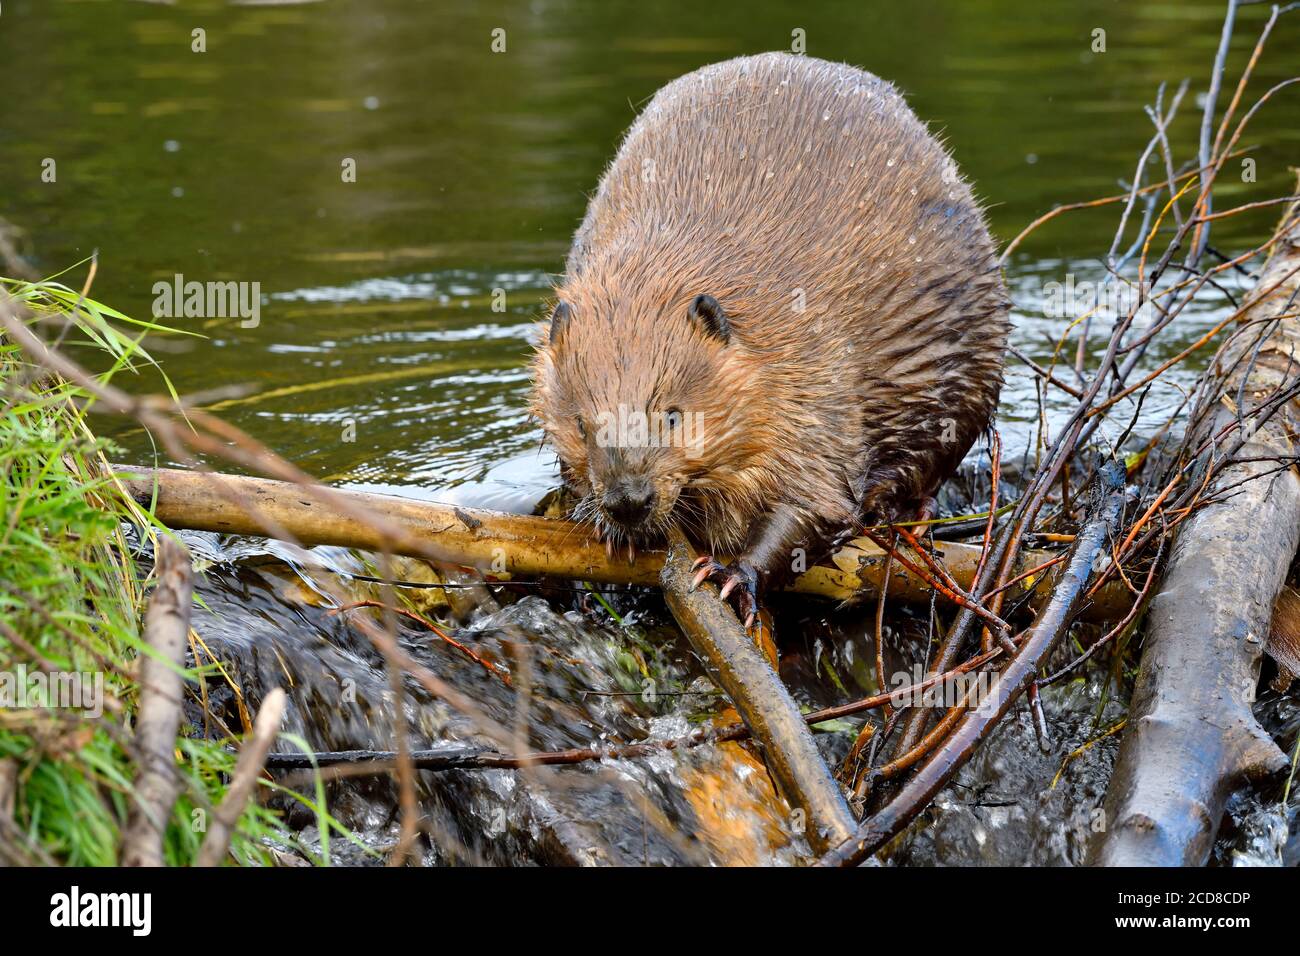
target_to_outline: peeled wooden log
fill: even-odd
[[[287,482],[240,476],[114,465],[114,470],[142,508],[155,501],[155,517],[169,528],[268,536],[276,526],[306,546],[326,544],[380,552],[386,544],[395,553],[473,568],[495,576],[547,576],[603,583],[619,583],[658,587],[664,551],[643,551],[630,562],[623,553],[608,554],[603,544],[591,537],[591,528],[563,520],[510,514],[413,499],[330,488],[314,489]],[[878,593],[885,570],[885,554],[868,540],[856,538],[824,563],[806,569],[788,588],[794,592],[845,601]],[[939,541],[935,544],[947,568],[962,587],[969,589],[980,551],[978,546]],[[1118,619],[1128,611],[1132,598],[1120,582],[1113,582],[1097,594],[1083,615],[1092,620]],[[932,593],[926,582],[894,561],[889,572],[890,600],[928,601]],[[1049,597],[1059,566],[1009,589],[1009,600],[1019,599],[1031,587],[1037,603]],[[1026,551],[1015,573],[1036,567],[1056,555],[1045,551]],[[360,519],[361,511],[378,519],[379,523]]]
[[[1092,846],[1090,862],[1102,865],[1205,865],[1230,794],[1245,781],[1279,771],[1288,764],[1285,756],[1254,718],[1251,708],[1274,607],[1300,540],[1300,478],[1293,467],[1279,470],[1278,461],[1293,457],[1300,402],[1288,401],[1240,448],[1236,462],[1221,468],[1204,491],[1207,496],[1231,488],[1230,497],[1198,510],[1179,526],[1160,588],[1151,603],[1142,660],[1120,753],[1105,801],[1106,830]],[[1294,383],[1300,351],[1300,321],[1295,316],[1300,276],[1300,207],[1291,207],[1288,231],[1264,269],[1236,335],[1221,349],[1198,389],[1192,432],[1195,449],[1267,400],[1284,383]],[[1202,470],[1221,449],[1206,450]]]
[[[665,598],[682,631],[704,660],[762,749],[769,769],[790,806],[805,813],[804,830],[814,850],[820,854],[852,837],[855,819],[818,750],[810,730],[785,685],[712,584],[692,589],[694,551],[679,530],[673,532],[661,577]]]

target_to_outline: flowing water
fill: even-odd
[[[556,478],[525,410],[531,329],[592,188],[639,105],[668,80],[709,61],[788,45],[799,30],[811,55],[854,62],[898,83],[919,115],[940,129],[983,200],[1000,243],[1056,204],[1120,192],[1153,128],[1142,110],[1162,83],[1192,82],[1171,134],[1179,160],[1189,158],[1222,14],[1218,2],[1120,3],[961,2],[781,4],[506,2],[483,4],[372,0],[293,3],[5,1],[0,17],[5,107],[0,113],[0,213],[28,231],[32,259],[49,274],[99,251],[95,296],[139,318],[153,314],[159,281],[259,283],[258,319],[160,317],[202,336],[150,339],[179,392],[211,395],[210,407],[309,471],[340,485],[512,510],[529,509]],[[425,842],[427,860],[795,862],[805,854],[753,753],[735,746],[528,775],[497,771],[421,775],[422,806],[438,835]],[[479,608],[432,606],[484,655],[533,676],[528,745],[547,749],[679,734],[719,710],[715,692],[651,595],[608,595],[622,622],[589,594],[501,594]],[[320,749],[391,747],[392,697],[375,651],[322,594],[341,583],[353,597],[374,596],[346,574],[365,570],[358,555],[322,550],[315,570],[273,545],[195,535],[189,541],[208,564],[198,628],[213,652],[241,676],[252,704],[274,682],[291,687],[290,727]],[[898,862],[1077,862],[1115,750],[1114,736],[1083,750],[1052,785],[1067,755],[1123,715],[1103,673],[1052,692],[1056,740],[1044,756],[1020,717],[1008,723],[895,857]],[[1007,274],[1016,309],[1015,344],[1044,364],[1071,320],[1051,314],[1048,282],[1098,281],[1118,216],[1114,206],[1051,223],[1010,257]],[[870,693],[872,645],[859,612],[788,606],[782,611],[783,674],[808,706]],[[1218,194],[1220,206],[1285,194],[1300,150],[1300,100],[1279,96],[1254,122],[1255,183],[1229,177]],[[507,727],[518,722],[518,696],[484,669],[411,627],[403,644]],[[335,811],[374,848],[390,844],[397,826],[391,785],[374,780],[334,788]],[[1013,361],[999,420],[1010,458],[1031,451],[1040,410],[1033,377]],[[1148,365],[1174,354],[1226,313],[1250,279],[1232,273],[1150,350]],[[475,729],[410,685],[404,709],[416,744],[470,737]],[[1246,859],[1273,860],[1288,835],[1244,806],[1238,831]],[[1275,220],[1273,208],[1218,224],[1212,243],[1227,253],[1258,243]],[[1149,430],[1171,413],[1198,369],[1193,361],[1148,396],[1140,423]],[[1295,31],[1281,28],[1251,90],[1259,92],[1295,68]],[[154,461],[148,435],[101,418],[128,461]],[[924,643],[924,617],[893,627],[890,646],[905,667]],[[1232,71],[1243,64],[1265,10],[1247,8],[1233,46]],[[842,757],[851,733],[820,736],[830,755]],[[648,675],[664,693],[650,703],[637,695]],[[496,29],[504,30],[505,52],[491,52]],[[158,389],[147,373],[132,388]]]

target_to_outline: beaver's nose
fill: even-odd
[[[627,528],[636,527],[649,517],[655,504],[655,491],[647,480],[638,478],[621,481],[607,489],[602,498],[602,508],[612,520]]]

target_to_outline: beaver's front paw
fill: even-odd
[[[699,558],[694,565],[698,570],[692,582],[692,591],[707,579],[714,578],[722,581],[719,597],[724,600],[733,595],[735,609],[747,629],[751,628],[758,612],[758,592],[759,576],[757,570],[743,558],[734,561],[728,566],[724,566],[707,555]]]

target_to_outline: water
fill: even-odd
[[[232,319],[164,319],[205,337],[155,339],[152,345],[181,393],[243,388],[212,407],[308,471],[337,484],[509,509],[527,509],[556,479],[525,411],[530,330],[592,189],[639,105],[670,78],[713,60],[790,45],[792,30],[803,30],[809,54],[856,63],[898,83],[919,115],[941,131],[984,202],[999,244],[1056,204],[1119,192],[1152,130],[1142,110],[1161,82],[1193,81],[1171,136],[1180,160],[1188,157],[1222,15],[1219,2],[1058,4],[930,2],[882,8],[852,2],[734,9],[690,2],[594,5],[540,0],[487,4],[362,0],[282,5],[7,0],[0,35],[7,105],[0,116],[0,214],[27,230],[38,269],[53,273],[99,250],[95,295],[128,313],[149,317],[158,280],[257,281],[264,296],[256,329]],[[213,646],[257,675],[273,647],[301,671],[303,689],[345,674],[367,686],[377,680],[374,658],[340,620],[302,602],[319,584],[258,544],[193,537],[215,559],[203,592],[219,614],[202,619]],[[592,811],[591,796],[566,795],[559,810],[601,819],[596,831],[553,838],[534,795],[509,796],[510,774],[457,774],[458,786],[426,794],[441,807],[462,795],[473,809],[438,816],[460,842],[492,860],[578,858],[597,845],[630,861],[730,860],[717,845],[683,849],[627,823],[636,814]],[[1069,321],[1045,314],[1045,283],[1099,279],[1119,207],[1059,219],[1023,245],[1007,264],[1019,347],[1044,363]],[[791,861],[799,849],[763,802],[769,786],[738,749],[724,766],[717,755],[618,771],[634,789],[663,779],[656,806],[682,820],[705,778],[749,800],[745,836],[731,842],[756,860]],[[868,686],[870,645],[861,619],[829,620],[820,608],[792,623],[783,670],[806,703],[838,701]],[[634,737],[699,718],[699,701],[685,696],[649,712],[580,699],[592,675],[573,671],[551,687],[578,715],[553,724],[533,746],[579,746],[601,732]],[[481,612],[465,627],[527,629],[596,662],[601,681],[619,673],[609,650],[631,640],[609,617],[569,607],[570,623],[534,601]],[[1300,99],[1282,94],[1259,115],[1252,135],[1259,182],[1224,180],[1219,207],[1286,194],[1300,145]],[[1032,375],[1012,362],[1000,417],[1009,459],[1030,450],[1040,409]],[[344,711],[310,724],[311,697],[297,695],[290,719],[319,744],[386,746],[382,720],[358,724]],[[1021,777],[1015,799],[1045,801],[1058,823],[1090,804],[1089,774],[1105,772],[1113,740],[1090,749],[1077,800],[1043,795],[1045,765]],[[1209,293],[1147,355],[1148,367],[1190,343],[1231,308],[1226,294]],[[1066,825],[1011,843],[998,860],[1078,862]],[[356,825],[381,846],[391,826],[391,792],[344,790]],[[1216,224],[1213,244],[1230,253],[1261,241],[1276,218],[1272,208]],[[1199,367],[1192,361],[1147,396],[1139,434],[1172,413]],[[1283,22],[1250,90],[1258,93],[1294,68],[1295,33]],[[899,855],[916,863],[960,858],[944,834],[990,823],[961,819]],[[476,836],[492,794],[512,802],[509,850]],[[96,427],[120,440],[125,460],[150,461],[154,446],[128,424],[99,419]],[[425,742],[461,733],[449,716],[421,704],[410,715]],[[1266,9],[1242,10],[1230,67],[1241,67]],[[453,673],[504,714],[512,697],[470,667]],[[686,687],[702,678],[691,656],[676,644],[661,666]],[[495,28],[506,29],[506,53],[489,50]],[[1106,30],[1107,52],[1090,52],[1094,29]],[[1225,289],[1237,297],[1250,280],[1228,275]],[[206,52],[191,51],[196,27],[205,30]],[[158,379],[145,374],[130,387],[157,390]],[[1049,422],[1068,401],[1048,396]],[[342,181],[346,161],[355,162],[355,182]],[[650,627],[661,608],[639,608]],[[41,181],[51,159],[58,179]]]
[[[1192,100],[1204,86],[1220,21],[1219,3],[1072,3],[1044,17],[1038,4],[918,3],[880,13],[857,4],[767,5],[744,14],[686,2],[589,7],[555,2],[464,4],[378,0],[287,5],[99,3],[9,0],[0,34],[8,104],[0,124],[0,189],[6,217],[30,232],[40,268],[53,272],[99,250],[98,296],[131,314],[149,316],[154,282],[174,279],[258,281],[267,299],[255,330],[232,319],[171,319],[208,337],[163,343],[166,370],[184,394],[245,385],[257,391],[221,413],[314,473],[334,481],[425,490],[474,479],[536,447],[537,432],[523,416],[529,329],[597,178],[639,105],[666,81],[708,61],[788,45],[794,28],[805,30],[809,54],[856,63],[898,83],[919,115],[942,132],[985,203],[1001,243],[1057,203],[1115,193],[1151,133],[1142,109],[1162,82],[1193,81],[1171,136],[1184,158],[1197,129]],[[1096,279],[1117,218],[1114,206],[1051,224],[1010,263],[1021,345],[1042,359],[1059,327],[1041,315],[1041,284],[1071,272]],[[1282,94],[1257,120],[1258,184],[1226,183],[1220,204],[1284,195],[1300,143],[1300,101]],[[1227,251],[1260,239],[1276,216],[1267,209],[1216,226],[1215,243]],[[1036,418],[1032,379],[1014,365],[1003,414],[1010,427]],[[1281,28],[1251,90],[1283,78],[1295,38]],[[1233,64],[1241,63],[1263,8],[1243,11]],[[1189,315],[1167,347],[1185,345],[1213,315]],[[126,446],[140,459],[151,449],[142,435],[126,435]],[[506,28],[507,52],[490,53],[491,30]],[[1107,29],[1107,53],[1089,52],[1094,28]],[[190,52],[194,27],[206,29],[207,53]],[[356,183],[342,182],[341,162],[356,160]],[[40,181],[46,158],[56,161],[57,183]],[[504,289],[506,312],[492,311],[492,289]],[[355,422],[355,441],[343,441],[346,421]]]

